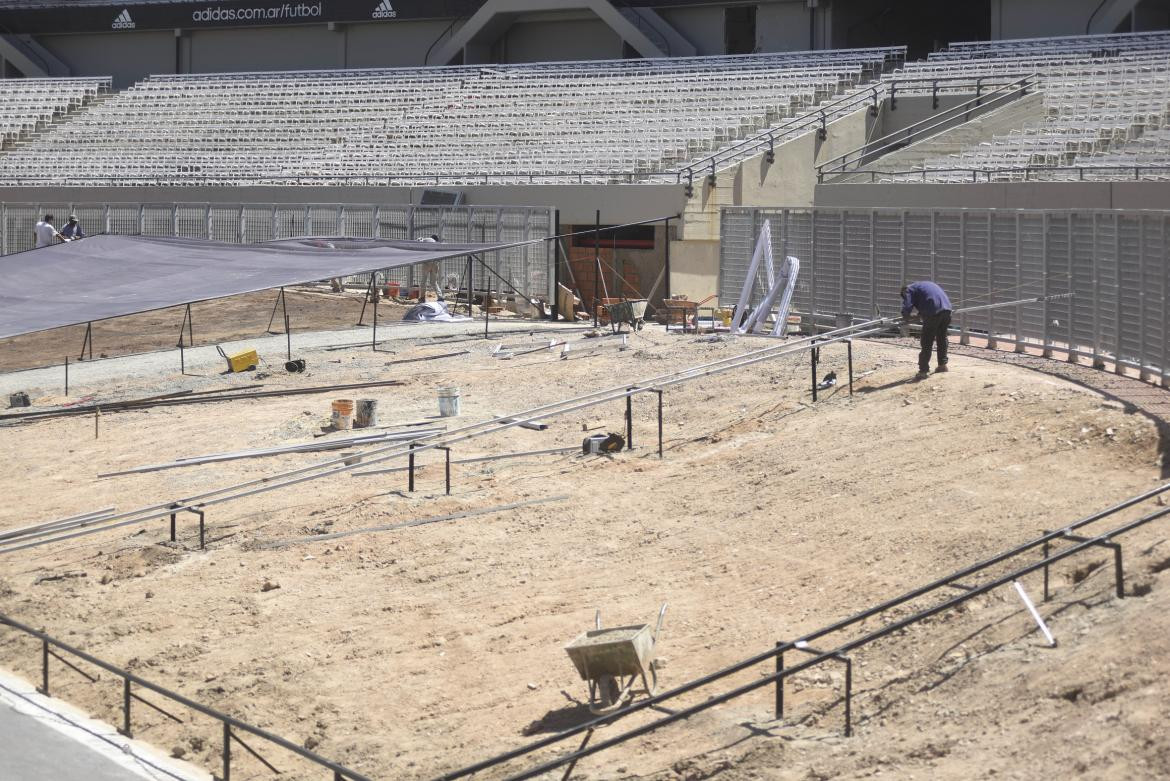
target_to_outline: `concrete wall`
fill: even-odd
[[[721,55],[725,53],[724,38],[724,9],[720,6],[701,6],[686,8],[660,8],[656,9],[663,19],[675,27],[678,32],[696,47],[698,55]]]
[[[743,163],[736,172],[734,205],[813,205],[816,182],[815,165],[861,146],[873,131],[875,120],[866,109],[861,109],[827,126],[826,139],[822,141],[817,133],[810,133],[776,148],[774,164],[769,165],[762,154]]]
[[[389,187],[249,187],[225,188],[203,187],[141,187],[47,188],[0,187],[0,202],[21,203],[106,203],[129,202],[160,203],[313,203],[402,204],[419,202],[423,188]],[[465,191],[468,205],[512,205],[551,206],[559,210],[562,223],[594,224],[596,210],[600,208],[602,224],[618,224],[681,214],[686,198],[680,185],[655,185],[594,186],[588,185],[535,185],[450,188]]]
[[[616,59],[622,58],[622,40],[606,23],[595,17],[587,19],[521,22],[511,26],[497,45],[504,61],[513,63],[567,60]]]
[[[809,11],[804,0],[789,2],[762,4],[758,6],[756,19],[757,39],[760,50],[769,52],[791,50],[804,50],[809,48]]]
[[[888,206],[899,207],[1042,209],[1078,208],[1083,209],[1170,209],[1170,182],[1049,182],[950,184],[856,184],[822,185],[815,187],[815,206],[862,207]],[[789,205],[778,202],[777,206]]]
[[[1002,39],[1074,35],[1084,35],[1091,16],[1102,0],[1060,0],[1056,3],[1051,0],[991,0],[991,39]]]
[[[338,67],[342,57],[344,40],[338,33],[329,31],[323,26],[292,27],[255,29],[247,31],[246,41],[236,30],[226,29],[192,31],[184,40],[189,45],[189,53],[185,70],[192,72],[225,72],[259,70],[288,70]]]
[[[437,65],[434,61],[426,61],[427,52],[434,43],[435,50],[451,34],[447,30],[449,22],[445,20],[396,22],[392,28],[384,24],[354,24],[342,26],[341,34],[346,42],[344,67],[356,68],[417,66],[422,64]],[[457,24],[451,32],[459,28]]]
[[[693,301],[699,301],[717,292],[720,244],[718,240],[671,241],[671,258],[670,291],[671,295],[683,294]]]
[[[77,76],[92,75],[113,76],[115,88],[125,87],[151,73],[171,73],[175,71],[177,41],[173,31],[145,31],[133,33],[113,33],[74,35],[53,35],[39,36],[37,40],[71,69],[72,74]]]

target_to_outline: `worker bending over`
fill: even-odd
[[[901,291],[902,303],[901,312],[904,322],[909,322],[912,310],[916,310],[922,325],[918,380],[929,376],[929,364],[933,344],[937,344],[937,365],[936,372],[947,372],[948,329],[950,325],[952,305],[945,291],[937,284],[932,281],[917,281],[904,286]]]

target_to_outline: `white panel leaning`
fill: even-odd
[[[760,232],[749,268],[731,322],[731,332],[741,334],[749,332],[759,333],[764,331],[767,319],[779,297],[779,309],[776,313],[771,335],[783,336],[799,270],[800,262],[797,257],[787,256],[778,277],[775,273],[771,243],[770,220],[765,220]],[[758,307],[742,321],[755,284],[760,261],[765,263],[768,279],[768,289]]]

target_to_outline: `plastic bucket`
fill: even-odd
[[[439,413],[440,417],[452,417],[460,415],[460,390],[456,387],[443,387],[438,389],[438,395]]]
[[[356,405],[356,412],[354,420],[354,428],[360,428],[373,427],[377,425],[377,401],[372,399],[358,399]]]
[[[353,426],[353,416],[354,404],[353,400],[343,399],[332,401],[332,411],[331,420],[334,429],[340,430],[351,429]]]

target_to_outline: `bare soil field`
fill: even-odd
[[[193,515],[180,516],[179,543],[169,544],[163,520],[0,557],[0,611],[377,779],[427,779],[587,720],[586,689],[562,648],[601,614],[606,626],[651,622],[661,602],[670,603],[659,644],[662,687],[673,687],[796,637],[1160,483],[1165,449],[1156,422],[1078,383],[956,354],[949,373],[913,383],[914,352],[888,343],[857,342],[855,395],[847,394],[843,347],[823,349],[821,373],[834,370],[842,381],[811,404],[807,358],[778,360],[673,387],[665,395],[665,459],[657,458],[653,397],[635,400],[635,450],[607,456],[539,456],[454,466],[452,496],[443,495],[441,460],[427,452],[414,494],[404,473],[335,477],[208,508],[208,550],[198,550]],[[1005,587],[857,651],[854,658],[854,738],[842,737],[842,676],[832,668],[811,669],[789,684],[786,719],[774,720],[770,686],[579,762],[572,778],[724,779],[1157,777],[1170,775],[1167,687],[1170,682],[1170,526],[1157,522],[1124,537],[1128,598],[1114,598],[1109,553],[1085,553],[1054,567],[1054,599],[1041,607],[1060,643],[1048,649],[1012,589]],[[89,416],[0,428],[5,463],[0,530],[108,506],[127,510],[325,460],[329,454],[284,455],[101,479],[96,474],[200,454],[311,441],[326,426],[331,395],[309,395],[103,415],[98,440]],[[390,362],[451,351],[423,340],[395,342],[394,353],[311,351],[310,374],[269,377],[266,388],[399,378],[403,384],[360,394],[378,400],[381,422],[461,425],[755,349],[761,342],[667,334],[651,326],[620,351],[614,339],[575,339],[567,360],[546,351],[502,361],[489,353],[494,342],[463,342],[469,354],[409,365]],[[512,429],[457,446],[452,457],[580,445],[584,430],[622,432],[622,402],[548,420],[548,431]],[[210,769],[219,766],[219,734],[215,724],[184,714],[181,726],[142,706],[135,710],[135,734]],[[95,685],[56,665],[53,693],[115,721],[121,686],[106,676]],[[304,538],[554,496],[556,501],[427,525],[313,541]],[[0,630],[0,664],[34,681],[40,675],[37,644]],[[175,375],[116,389],[129,397],[222,382]],[[680,698],[672,707],[687,706],[770,672],[769,663]],[[323,773],[276,749],[252,743],[290,778],[321,778]],[[462,417],[437,419],[436,387],[462,388]],[[236,750],[232,778],[270,778],[259,762]],[[644,710],[596,733],[595,742],[664,714]],[[476,777],[498,779],[560,752],[547,751]],[[1038,600],[1039,576],[1023,581]]]

